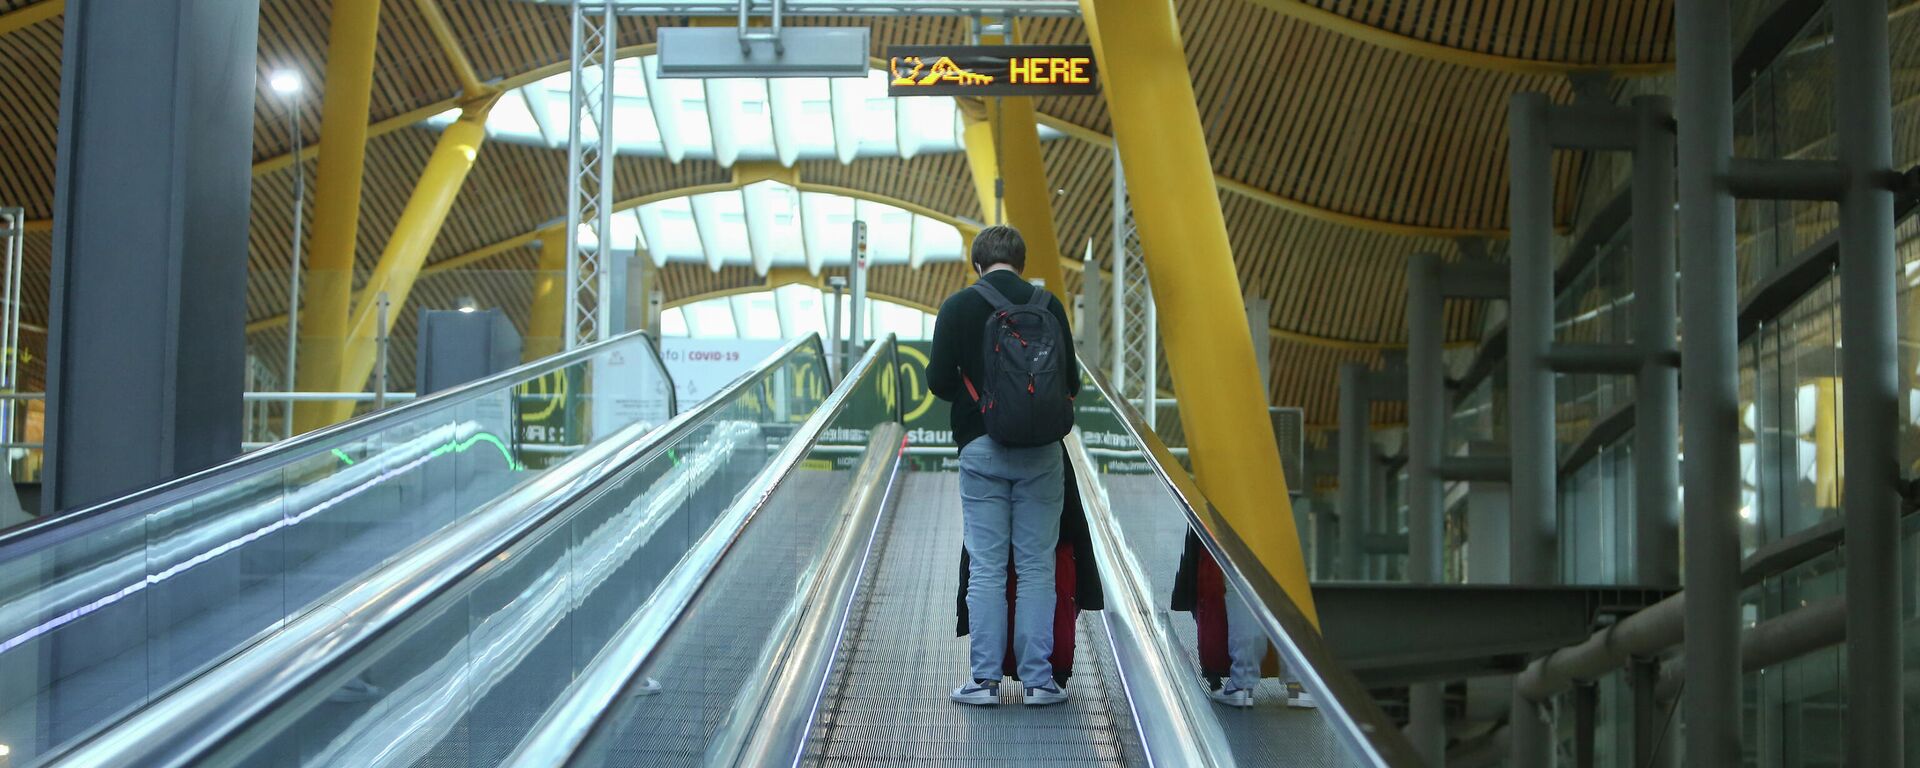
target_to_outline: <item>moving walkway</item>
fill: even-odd
[[[65,764],[111,766],[234,765],[495,766],[1028,764],[1393,766],[1414,764],[1405,741],[1351,676],[1337,666],[1311,626],[1223,520],[1125,402],[1113,400],[1098,374],[1080,399],[1080,428],[1066,441],[1100,562],[1107,609],[1081,615],[1072,702],[1048,709],[1021,708],[1010,685],[1003,706],[984,710],[949,703],[945,692],[966,676],[966,642],[952,636],[960,520],[954,475],[912,471],[901,421],[897,354],[891,340],[874,345],[831,392],[822,390],[826,359],[814,340],[790,346],[775,360],[650,433],[612,436],[408,550],[245,650],[54,757]],[[1291,710],[1270,680],[1250,710],[1228,710],[1205,699],[1190,621],[1164,609],[1188,530],[1195,531],[1294,672],[1322,702],[1318,711]]]
[[[0,532],[0,744],[13,765],[21,765],[149,701],[278,629],[330,593],[348,586],[410,546],[464,520],[512,487],[539,475],[597,436],[643,433],[674,414],[673,385],[651,341],[637,334],[607,340],[269,446],[208,470],[101,504]],[[625,402],[615,403],[586,385],[610,375],[626,376]],[[528,432],[560,440],[529,440]]]

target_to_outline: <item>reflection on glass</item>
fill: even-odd
[[[671,413],[664,372],[642,337],[610,344],[575,364],[496,383],[450,400],[426,400],[344,429],[287,454],[269,453],[183,490],[110,508],[0,547],[0,738],[20,765],[145,701],[305,610],[316,600],[357,580],[361,575],[615,428],[663,422]]]
[[[818,374],[825,366],[814,345],[804,344],[722,400],[705,405],[701,415],[597,485],[531,534],[387,631],[378,644],[349,656],[333,674],[253,723],[248,736],[232,743],[229,757],[244,765],[493,765],[505,757],[632,615],[653,598],[655,589],[766,467],[789,432],[816,410],[825,395]]]

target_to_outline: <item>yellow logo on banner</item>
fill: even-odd
[[[878,382],[882,396],[888,407],[892,408],[896,400],[896,386],[901,387],[905,397],[902,407],[904,422],[911,424],[931,409],[936,399],[930,391],[925,380],[925,371],[929,361],[924,352],[911,346],[902,345],[896,348],[901,357],[896,377],[881,376]],[[896,385],[896,379],[901,383]]]
[[[950,57],[940,56],[929,68],[921,57],[916,56],[890,58],[890,69],[893,76],[892,84],[902,86],[929,86],[944,82],[966,85],[987,85],[994,81],[993,76],[974,73],[955,64]],[[903,76],[900,69],[903,63],[911,67],[909,72]],[[925,77],[920,74],[923,69],[929,70]]]

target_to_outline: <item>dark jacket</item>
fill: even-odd
[[[1099,566],[1095,558],[1091,537],[1072,465],[1064,456],[1066,448],[1062,445],[1065,491],[1060,530],[1060,541],[1071,544],[1076,569],[1075,602],[1081,611],[1098,611],[1104,609],[1104,594],[1100,581]],[[970,560],[964,546],[961,551],[958,594],[956,600],[957,617],[956,636],[966,636],[969,632],[969,615],[966,599],[970,570]]]
[[[955,293],[943,303],[937,316],[927,372],[929,390],[936,396],[951,403],[951,420],[956,448],[963,448],[972,440],[985,434],[984,419],[975,400],[967,391],[962,374],[977,386],[984,381],[984,331],[993,306],[977,292],[969,288]],[[1074,351],[1070,324],[1064,308],[1057,298],[1049,298],[1049,307],[1058,320],[1066,351],[1066,375],[1070,394],[1078,394],[1080,375]],[[1033,291],[1039,290],[1010,270],[998,270],[981,277],[1015,303],[1030,301]]]

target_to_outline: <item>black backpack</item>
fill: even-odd
[[[983,280],[972,285],[993,307],[983,335],[984,383],[978,391],[969,380],[967,387],[982,411],[988,435],[999,444],[1016,447],[1032,447],[1058,442],[1072,430],[1074,418],[1066,367],[1061,359],[1068,351],[1064,331],[1048,304],[1050,294],[1036,287],[1027,303],[1016,304]]]

